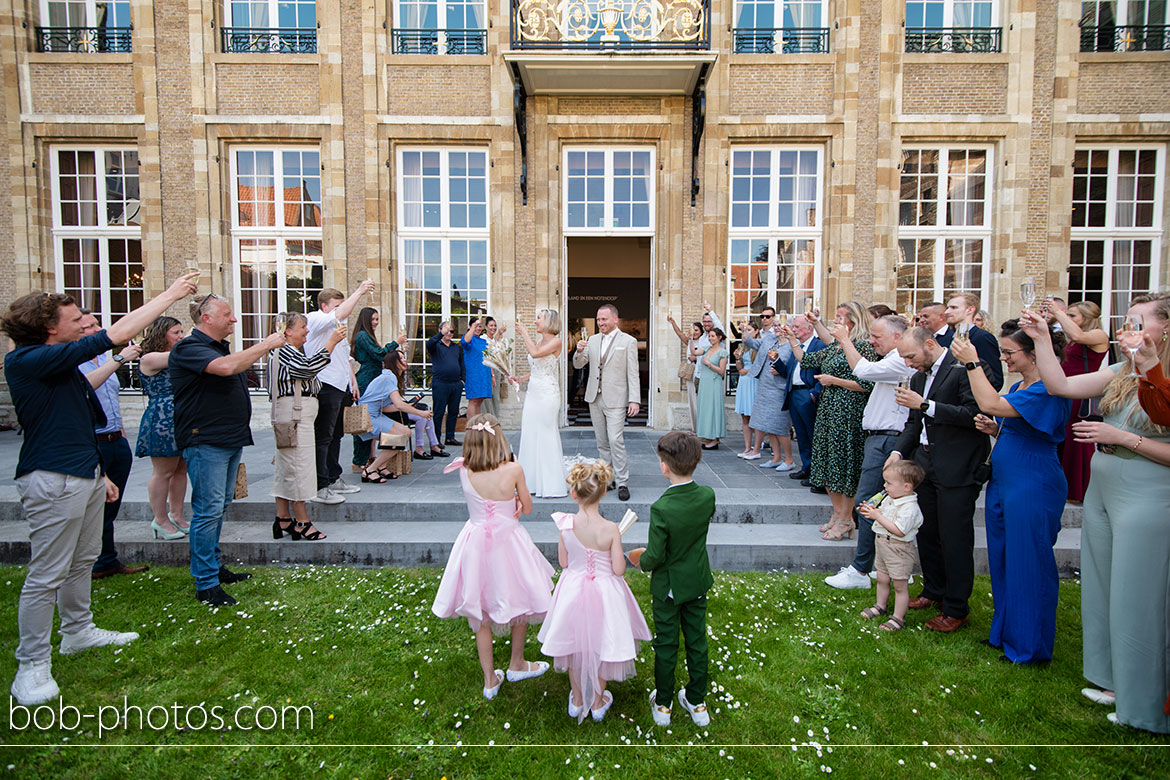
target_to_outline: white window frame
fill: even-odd
[[[284,175],[281,157],[284,152],[317,151],[320,158],[320,147],[308,145],[287,145],[271,146],[236,145],[229,148],[229,185],[230,191],[232,268],[234,296],[233,306],[238,317],[244,313],[243,291],[241,285],[241,240],[269,240],[275,242],[276,258],[277,301],[287,301],[287,240],[322,241],[322,264],[324,272],[324,203],[321,204],[322,217],[320,226],[240,226],[239,221],[239,173],[237,169],[237,152],[273,153],[274,222],[282,222],[284,211]],[[248,346],[243,343],[243,328],[237,328],[233,333],[234,348],[238,350]],[[322,186],[322,200],[324,200],[324,190]]]
[[[85,23],[79,26],[91,28],[97,28],[97,0],[84,0],[85,14]],[[51,0],[39,0],[42,26],[50,26],[50,8]],[[126,5],[128,13],[133,13],[131,0],[118,0]],[[76,0],[67,3],[63,0],[56,0],[58,4],[79,5],[83,3]]]
[[[929,29],[946,29],[955,28],[954,15],[956,2],[961,2],[965,4],[966,0],[924,0],[924,2],[943,2],[943,23],[940,28],[926,28]],[[1001,14],[1001,2],[997,0],[991,0],[991,20],[986,29],[993,29],[1001,26],[1000,20]],[[908,19],[908,10],[905,3],[903,7],[904,18]],[[983,28],[971,28],[975,29],[985,29]],[[905,25],[909,25],[907,20]]]
[[[398,271],[398,310],[404,325],[407,317],[419,314],[406,310],[406,241],[439,241],[441,248],[440,282],[442,293],[441,298],[440,321],[451,320],[451,241],[484,241],[486,261],[485,309],[490,311],[492,293],[491,194],[491,153],[489,147],[468,145],[464,146],[399,146],[395,150],[396,231],[397,235],[396,252]],[[413,152],[439,152],[442,156],[440,179],[440,223],[439,227],[407,226],[405,216],[404,154]],[[450,227],[450,157],[451,153],[480,153],[484,155],[486,220],[484,227]],[[429,375],[429,358],[425,350],[425,341],[433,334],[422,332],[410,341],[419,344],[422,361],[411,361],[408,366]],[[414,354],[411,348],[407,353],[408,360]]]
[[[656,188],[655,183],[657,167],[656,148],[653,144],[636,145],[581,145],[565,146],[562,150],[561,204],[562,214],[562,230],[564,236],[654,236],[656,220]],[[604,176],[603,227],[569,227],[569,178],[568,155],[572,152],[604,152]],[[615,152],[644,152],[650,152],[649,175],[647,185],[647,192],[649,212],[647,226],[613,227],[614,185],[614,175],[613,156]]]
[[[1163,19],[1159,21],[1149,21],[1148,6],[1146,18],[1139,22],[1130,21],[1131,0],[1115,0],[1114,5],[1116,16],[1112,23],[1113,26],[1124,26],[1139,25],[1152,26],[1170,24],[1170,4],[1165,5]],[[1092,26],[1099,26],[1099,13],[1097,18],[1092,19]],[[1085,3],[1082,2],[1081,7],[1083,20]]]
[[[100,308],[99,319],[104,329],[113,324],[110,295],[109,250],[109,239],[142,241],[141,225],[105,225],[107,210],[104,158],[106,152],[138,152],[137,146],[117,144],[112,145],[54,145],[49,148],[52,221],[52,233],[56,286],[58,291],[65,292],[64,241],[68,239],[96,240],[98,245],[99,293]],[[59,156],[60,151],[91,152],[95,155],[95,174],[97,181],[95,186],[96,210],[99,224],[91,226],[66,226],[61,223],[60,172]]]
[[[822,287],[821,283],[824,247],[824,234],[825,146],[818,144],[788,144],[784,145],[736,145],[731,148],[728,171],[728,241],[727,246],[728,320],[739,316],[735,303],[736,286],[733,282],[733,260],[732,245],[737,240],[766,241],[768,248],[768,282],[766,305],[778,309],[778,269],[777,242],[785,240],[814,240],[812,300],[819,301]],[[815,226],[792,225],[787,227],[778,225],[781,176],[779,172],[780,153],[785,151],[805,152],[816,151],[818,156],[815,204]],[[734,170],[734,155],[738,152],[755,152],[770,151],[769,182],[769,214],[767,226],[732,226],[732,211],[736,203],[731,195]]]
[[[282,0],[249,0],[249,5],[267,5],[269,22],[265,27],[261,27],[251,22],[244,24],[236,21],[234,17],[234,8],[232,0],[224,0],[225,6],[225,16],[228,21],[227,27],[233,27],[277,30],[275,29],[311,30],[316,31],[319,24],[319,8],[314,14],[314,22],[312,26],[297,26],[290,28],[282,28],[279,23],[279,7]]]
[[[1139,143],[1105,144],[1082,143],[1075,146],[1075,151],[1107,151],[1109,156],[1106,203],[1106,225],[1096,227],[1071,226],[1069,252],[1073,241],[1103,241],[1102,290],[1084,292],[1099,292],[1101,296],[1102,323],[1111,334],[1110,324],[1116,325],[1125,312],[1111,310],[1114,291],[1114,241],[1151,241],[1150,278],[1151,286],[1157,285],[1161,277],[1163,225],[1166,191],[1166,145],[1161,143]],[[1141,151],[1153,150],[1156,154],[1155,197],[1153,212],[1153,225],[1146,227],[1117,227],[1118,157],[1122,150]],[[1142,291],[1132,290],[1135,295]],[[1070,256],[1069,269],[1072,264]]]
[[[935,239],[933,273],[934,287],[929,300],[945,300],[946,242],[951,239],[979,239],[983,240],[979,290],[958,290],[976,292],[986,301],[989,288],[991,247],[993,236],[996,177],[996,159],[994,146],[985,144],[926,144],[914,143],[903,146],[899,153],[910,151],[939,151],[939,175],[935,201],[937,221],[935,225],[898,225],[895,245],[900,253],[901,239]],[[985,179],[984,222],[982,226],[954,226],[946,224],[947,200],[949,189],[949,172],[947,163],[951,151],[981,151],[986,152]],[[900,192],[902,170],[899,163],[898,198],[899,211],[902,202]],[[899,289],[895,269],[894,286],[895,300]]]

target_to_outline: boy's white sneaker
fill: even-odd
[[[656,690],[652,690],[649,696],[649,700],[651,708],[651,713],[655,724],[659,726],[669,726],[671,718],[671,708],[656,703]]]
[[[833,588],[842,589],[869,589],[871,585],[870,577],[860,572],[851,565],[846,565],[840,569],[838,573],[825,578],[825,583]]]
[[[679,690],[678,699],[684,708],[690,715],[696,726],[703,727],[709,726],[710,721],[710,717],[704,702],[693,706],[686,700],[685,689]]]
[[[10,692],[15,700],[22,706],[32,706],[46,703],[59,696],[59,687],[51,675],[51,660],[46,660],[20,663],[14,680],[10,688]]]
[[[86,629],[72,634],[63,634],[59,650],[61,654],[73,654],[89,649],[109,645],[124,645],[139,638],[139,634],[135,632],[119,632],[101,629],[91,624]]]

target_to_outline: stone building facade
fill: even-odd
[[[1033,276],[1042,292],[1099,300],[1115,317],[1127,296],[1167,284],[1166,146],[1170,132],[1170,20],[1127,17],[1131,3],[1085,3],[1068,0],[697,0],[660,3],[666,15],[685,4],[683,22],[639,33],[628,15],[608,42],[605,29],[577,41],[557,3],[519,0],[492,3],[308,0],[241,5],[210,0],[127,0],[107,3],[0,0],[0,126],[5,130],[0,161],[0,284],[12,297],[32,289],[76,290],[108,320],[188,267],[200,268],[204,287],[236,301],[241,345],[262,332],[272,312],[304,305],[322,285],[349,289],[372,277],[387,341],[405,324],[421,381],[426,370],[421,341],[439,321],[485,310],[504,322],[531,321],[539,307],[563,311],[572,345],[600,301],[617,301],[646,349],[644,376],[651,425],[685,426],[686,404],[676,373],[680,350],[666,315],[686,326],[708,301],[723,318],[738,319],[768,303],[789,311],[851,299],[907,310],[956,290],[980,292],[995,321],[1018,310],[1020,281]]]

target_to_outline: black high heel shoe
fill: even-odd
[[[272,530],[274,539],[282,539],[286,531],[295,540],[300,537],[296,535],[294,530],[295,522],[292,518],[283,518],[277,517],[273,523]],[[285,523],[289,524],[286,526],[282,525]]]
[[[311,521],[306,523],[296,522],[297,530],[292,532],[295,539],[304,539],[310,541],[317,541],[327,538],[327,535],[316,529]],[[311,532],[307,529],[313,528]]]

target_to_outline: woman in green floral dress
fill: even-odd
[[[805,355],[791,334],[789,340],[802,369],[816,370],[823,389],[818,405],[812,445],[811,485],[826,488],[833,506],[832,519],[821,537],[832,542],[851,538],[855,528],[852,511],[863,459],[864,435],[862,428],[863,412],[874,383],[856,379],[845,355],[819,319],[819,311],[806,315],[829,348]],[[863,358],[875,361],[881,359],[868,341],[870,317],[865,307],[852,301],[837,306],[835,323],[849,328],[851,340]]]

